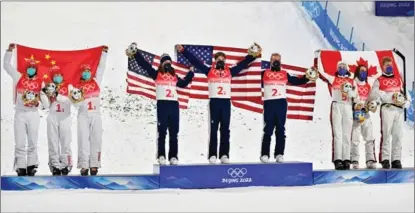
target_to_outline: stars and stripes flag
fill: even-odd
[[[256,59],[248,68],[244,70],[237,76],[232,78],[232,104],[236,107],[259,113],[263,112],[262,90],[261,81],[261,74],[262,70],[269,68],[269,62]],[[306,85],[296,86],[288,85],[287,90],[288,109],[287,114],[287,119],[309,120],[313,120],[313,112],[315,99],[316,83],[307,83]],[[199,45],[183,45],[200,60],[206,64],[211,65],[216,52],[220,51],[225,53],[227,57],[226,64],[233,65],[244,58],[247,53],[247,49],[239,48],[215,46]],[[208,90],[207,77],[196,69],[190,94],[190,98],[203,99],[208,99]],[[306,68],[282,64],[282,68],[292,75],[304,75]],[[190,66],[188,60],[181,54],[176,52],[179,63]]]
[[[239,75],[232,78],[231,94],[231,98],[233,101],[240,100],[238,101],[247,100],[254,100],[261,96],[261,63],[260,59],[256,59],[245,69],[241,71]],[[224,52],[226,55],[226,59],[225,63],[229,66],[234,66],[247,55],[247,49],[239,48],[217,46],[201,45],[184,45],[182,46],[188,50],[198,59],[207,65],[212,65],[214,58],[214,54],[218,52]],[[208,99],[208,85],[207,76],[196,69],[195,72],[195,76],[192,82],[192,89],[190,95],[191,98],[200,99]],[[176,49],[177,62],[185,65],[186,66],[192,66],[188,60],[180,53]]]
[[[134,58],[128,58],[127,86],[127,93],[132,94],[136,94],[144,96],[156,100],[155,81],[148,75],[147,71],[141,68],[138,64]],[[182,109],[187,109],[189,100],[190,91],[191,83],[185,88],[181,88],[177,87],[179,106]],[[160,56],[141,50],[139,50],[137,54],[141,54],[152,66],[156,71],[160,63]],[[184,78],[190,68],[172,61],[172,65],[176,72],[179,77]]]

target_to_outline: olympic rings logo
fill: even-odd
[[[67,91],[68,90],[64,87],[60,89],[59,92],[61,95],[66,93]]]
[[[382,84],[385,86],[398,86],[399,83],[397,79],[385,79],[387,80],[383,80]]]
[[[358,90],[360,94],[368,94],[369,91],[368,88],[364,87],[358,87]]]
[[[175,76],[171,75],[172,74],[164,73],[166,74],[162,74],[161,76],[163,80],[167,80],[172,81],[175,79]]]
[[[336,80],[336,84],[337,83],[341,85],[342,85],[348,81],[345,79],[337,78]]]
[[[228,174],[233,178],[235,178],[240,177],[240,178],[246,175],[247,173],[247,169],[245,168],[229,168],[227,171]]]
[[[84,84],[86,85],[82,86],[82,88],[86,93],[89,92],[93,91],[95,89],[95,85],[93,84]]]
[[[277,73],[269,72],[268,74],[267,72],[267,77],[268,77],[273,80],[280,80],[284,78],[284,74],[282,73]]]
[[[22,83],[24,87],[29,89],[32,90],[38,88],[38,86],[37,82],[32,82],[28,80],[27,81],[26,79],[22,81]]]
[[[216,68],[213,72],[214,75],[218,77],[222,77],[226,75],[227,73],[227,71],[225,70],[216,70]]]

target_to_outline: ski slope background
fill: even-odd
[[[3,52],[11,42],[44,49],[80,49],[102,45],[109,45],[109,51],[103,83],[102,105],[103,133],[102,167],[99,174],[137,174],[152,173],[152,166],[156,161],[156,118],[155,101],[133,95],[127,95],[125,91],[125,81],[127,66],[124,50],[133,40],[142,49],[158,54],[166,52],[173,56],[175,43],[205,44],[247,47],[255,41],[262,45],[264,59],[268,60],[271,52],[281,52],[283,63],[306,67],[312,65],[315,49],[330,49],[297,3],[290,2],[234,3],[203,2],[191,3],[132,3],[120,2],[78,3],[73,2],[45,3],[2,3],[1,9],[1,45]],[[2,211],[89,211],[110,211],[117,207],[116,211],[182,211],[189,210],[254,211],[246,204],[260,202],[259,211],[300,210],[334,211],[355,193],[354,207],[347,207],[344,211],[363,210],[385,211],[389,205],[383,204],[380,193],[401,194],[404,198],[392,198],[391,206],[399,206],[402,211],[413,210],[413,188],[408,184],[398,186],[365,186],[357,185],[350,188],[315,187],[266,189],[262,188],[244,189],[186,191],[176,190],[160,190],[149,192],[100,192],[94,191],[2,192]],[[313,162],[315,169],[331,169],[331,130],[329,120],[330,99],[326,85],[318,80],[314,120],[309,122],[288,120],[287,125],[287,139],[285,159],[290,160]],[[208,124],[207,101],[191,100],[189,110],[181,110],[179,141],[179,153],[180,163],[203,163],[207,162]],[[230,158],[232,162],[259,162],[260,147],[262,132],[262,115],[232,107],[231,130],[231,149]],[[1,78],[1,175],[13,175],[13,154],[14,150],[12,80],[2,68]],[[42,111],[39,139],[39,175],[49,175],[46,129],[46,115]],[[413,166],[414,141],[412,128],[405,124],[403,146],[403,166]],[[76,111],[73,111],[73,159],[77,159]],[[377,136],[376,151],[379,152],[379,119],[374,115],[374,130]],[[40,201],[23,205],[16,205],[29,197]],[[330,199],[336,197],[332,202],[313,196],[318,193]],[[281,200],[280,210],[274,204],[274,200]],[[304,205],[297,205],[299,200],[308,200]],[[79,174],[78,169],[73,169],[72,174]],[[167,199],[169,204],[159,205]],[[142,199],[141,205],[135,203]],[[361,145],[361,154],[365,153]],[[113,201],[119,201],[116,206]]]

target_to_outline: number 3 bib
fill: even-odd
[[[155,81],[156,87],[156,99],[159,100],[169,100],[176,101],[178,100],[178,96],[176,88],[177,82],[178,81],[177,77],[172,75],[168,73],[163,73],[159,72]]]
[[[217,98],[230,99],[231,97],[231,81],[232,77],[230,71],[228,67],[224,67],[226,68],[223,70],[217,70],[213,68],[211,68],[207,77],[208,78],[208,82],[209,98]]]
[[[286,98],[286,85],[288,81],[287,75],[286,71],[281,71],[275,72],[268,70],[266,70],[263,77],[264,91],[264,98],[262,99],[266,100],[279,99]]]

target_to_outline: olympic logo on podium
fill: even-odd
[[[247,173],[247,169],[245,168],[229,168],[227,171],[228,174],[233,178],[235,178],[240,177],[240,178],[244,177]]]

